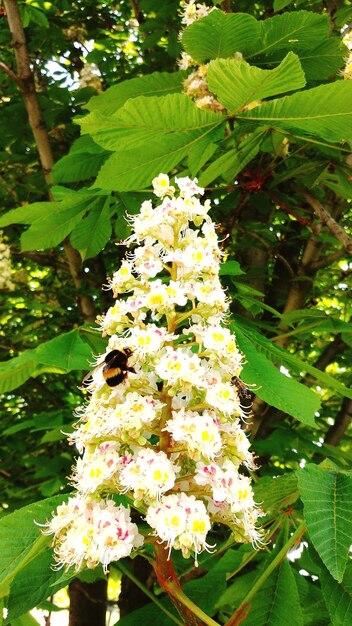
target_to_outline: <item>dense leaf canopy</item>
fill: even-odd
[[[174,566],[186,595],[206,614],[204,623],[283,626],[338,626],[352,624],[350,547],[351,543],[352,489],[351,480],[352,344],[350,288],[352,242],[351,217],[352,69],[346,64],[352,19],[352,3],[288,0],[207,2],[212,12],[189,25],[181,24],[179,0],[126,2],[5,0],[0,12],[0,184],[2,241],[10,251],[11,281],[0,281],[0,328],[1,458],[0,578],[8,614],[5,623],[31,624],[28,612],[70,582],[75,574],[51,571],[52,551],[32,520],[43,523],[71,489],[66,482],[76,452],[65,440],[75,421],[73,410],[85,401],[80,381],[107,344],[94,320],[112,305],[112,294],[104,287],[126,251],[117,244],[131,233],[124,216],[137,213],[142,202],[151,197],[151,180],[161,172],[198,178],[212,204],[211,215],[217,225],[223,253],[221,279],[231,301],[231,327],[245,360],[243,379],[251,393],[253,412],[247,428],[259,467],[251,473],[266,535],[266,550],[234,542],[222,526],[213,529],[209,543],[218,543],[219,555],[200,554],[198,570],[175,554]],[[153,601],[133,611],[130,604],[118,624],[170,624],[181,619],[165,595],[160,602],[156,581],[142,582]],[[201,67],[217,109],[201,108],[185,87],[189,75]],[[20,45],[12,15],[18,7],[26,41]],[[177,63],[182,50],[192,56],[195,65],[187,69]],[[124,580],[133,575],[133,565],[120,565]],[[27,53],[27,70],[19,56],[24,48]],[[294,557],[286,558],[291,549],[300,546]],[[0,267],[5,263],[0,240]],[[34,108],[42,117],[33,122]]]

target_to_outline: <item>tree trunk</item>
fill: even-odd
[[[107,580],[99,580],[93,583],[86,583],[82,582],[78,579],[74,579],[69,586],[70,607],[69,612],[69,626],[105,626],[107,602]]]

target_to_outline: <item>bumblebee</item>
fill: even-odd
[[[113,350],[106,355],[102,371],[105,382],[111,387],[117,386],[125,380],[129,371],[135,373],[134,368],[128,365],[128,358],[132,355],[132,350],[128,348],[124,348],[123,350]]]
[[[104,362],[99,365],[85,376],[82,382],[84,387],[85,386],[89,385],[92,380],[93,373],[101,369],[102,369],[102,374],[105,381],[110,387],[114,387],[122,383],[126,379],[128,371],[135,373],[134,368],[128,365],[128,360],[132,353],[132,349],[126,348],[120,350],[111,350],[105,357]]]

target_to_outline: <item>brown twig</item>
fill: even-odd
[[[4,62],[0,61],[0,69],[2,69],[15,83],[19,84],[19,81],[16,75],[11,68],[8,67]]]
[[[132,7],[134,15],[140,26],[145,21],[143,13],[138,5],[138,0],[130,0],[130,3]]]
[[[12,40],[17,68],[17,74],[14,79],[20,90],[27,111],[29,123],[33,134],[44,176],[47,183],[51,184],[51,172],[54,164],[54,160],[47,130],[43,118],[36,92],[34,78],[31,66],[22,22],[17,1],[13,0],[3,0]],[[71,275],[75,286],[78,292],[82,289],[85,279],[80,256],[78,251],[74,249],[67,237],[63,243]],[[85,321],[94,321],[96,316],[95,307],[92,298],[84,294],[78,294],[78,304]],[[48,191],[49,198],[53,200],[52,194]]]
[[[345,231],[335,220],[331,215],[321,204],[317,199],[306,192],[302,192],[304,197],[313,209],[316,214],[321,222],[326,225],[335,238],[339,240],[349,254],[352,254],[352,239]]]

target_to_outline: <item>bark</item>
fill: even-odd
[[[69,586],[70,607],[69,612],[69,626],[105,626],[107,601],[107,580],[99,580],[93,583],[86,583],[82,582],[78,579],[74,579]]]
[[[120,618],[145,605],[150,602],[149,598],[142,591],[128,576],[123,575],[122,580],[121,591],[118,602],[120,613]],[[140,556],[138,556],[130,561],[130,566],[134,575],[149,589],[152,588],[154,581],[153,571],[148,561]]]
[[[54,157],[40,107],[36,92],[34,79],[24,31],[17,1],[13,0],[3,0],[12,40],[17,68],[17,74],[7,68],[1,67],[7,74],[12,76],[19,88],[28,114],[28,119],[34,138],[46,183],[51,184],[51,173],[54,162]],[[79,253],[73,248],[68,239],[63,243],[68,262],[70,272],[76,289],[81,292],[84,285],[84,274]],[[80,310],[85,321],[91,322],[95,320],[96,314],[93,299],[80,292],[77,299]],[[53,199],[49,191],[49,198]]]
[[[346,397],[343,401],[340,411],[336,417],[335,422],[328,430],[324,439],[325,443],[329,444],[333,446],[337,446],[340,442],[346,431],[351,423],[352,417],[352,400]]]
[[[319,241],[317,236],[321,229],[317,229],[318,231],[311,235],[306,244],[301,261],[297,269],[296,278],[292,280],[291,287],[289,291],[283,313],[287,313],[293,311],[304,308],[307,296],[311,289],[315,273],[313,264],[317,261],[320,256],[320,252],[323,244]],[[276,344],[284,348],[290,342],[290,337],[283,337],[276,340]],[[289,327],[285,325],[280,325],[279,328],[282,334],[284,334],[289,331]]]

